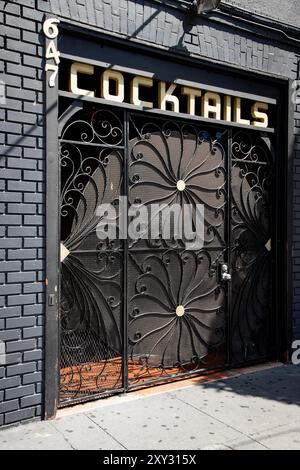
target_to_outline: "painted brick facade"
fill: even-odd
[[[24,420],[42,416],[43,396],[43,360],[45,300],[44,296],[45,264],[44,248],[45,242],[45,79],[43,69],[44,39],[41,33],[44,13],[48,12],[59,18],[94,27],[108,34],[112,33],[128,41],[138,41],[156,47],[171,49],[179,54],[199,56],[240,68],[276,74],[293,79],[297,79],[299,49],[281,40],[276,41],[269,39],[260,26],[248,26],[243,29],[242,21],[227,18],[227,24],[220,18],[210,19],[206,17],[187,20],[186,11],[160,5],[150,0],[23,0],[5,1],[0,0],[0,44],[2,48],[0,66],[1,81],[5,83],[6,101],[0,107],[1,132],[0,137],[0,283],[0,340],[5,342],[7,356],[5,365],[0,366],[0,425],[7,425]],[[294,209],[294,306],[294,335],[300,339],[300,105],[295,110]],[[241,29],[234,29],[234,22]]]
[[[1,105],[1,120],[0,199],[1,212],[0,219],[1,230],[0,249],[1,255],[0,268],[1,276],[0,299],[0,340],[4,340],[7,354],[5,367],[0,365],[0,424],[9,424],[41,415],[42,395],[44,295],[44,188],[45,168],[43,129],[43,111],[42,42],[40,30],[42,15],[34,10],[35,2],[26,0],[18,2],[0,2],[1,40],[3,48],[1,54],[1,79],[5,84],[6,102]]]

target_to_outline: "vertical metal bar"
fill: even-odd
[[[271,212],[272,235],[271,254],[272,259],[271,276],[272,313],[274,312],[275,320],[272,319],[273,315],[271,315],[270,323],[272,339],[275,343],[275,345],[270,345],[271,352],[274,354],[277,360],[280,356],[282,328],[280,326],[281,298],[281,290],[277,287],[282,285],[282,272],[283,260],[280,254],[282,242],[282,224],[280,224],[280,215],[283,208],[282,205],[282,194],[285,194],[285,188],[281,188],[279,192],[279,181],[281,181],[280,175],[284,173],[284,168],[279,159],[281,142],[280,141],[280,135],[283,129],[279,132],[282,113],[283,111],[281,101],[277,109],[276,118],[277,132],[275,141],[276,147],[274,150],[272,143],[270,147],[272,158],[273,168],[271,168],[272,174],[272,196],[271,201],[272,205]]]
[[[228,129],[227,166],[227,230],[227,262],[230,269],[231,276],[233,275],[232,268],[232,250],[231,243],[232,245],[231,227],[232,199],[231,195],[232,175],[232,129]],[[227,366],[230,366],[232,362],[232,350],[231,352],[232,339],[232,281],[227,284],[227,298],[226,307],[227,329]]]
[[[274,151],[275,159],[274,181],[273,188],[273,213],[275,223],[272,223],[273,227],[272,256],[273,286],[273,300],[272,304],[275,315],[273,337],[275,344],[273,352],[277,359],[285,362],[289,360],[293,333],[292,320],[292,298],[293,292],[292,288],[293,272],[292,258],[293,204],[293,173],[292,168],[293,162],[294,140],[293,130],[294,126],[294,112],[292,100],[292,80],[281,95],[281,100],[277,112],[277,133],[275,141],[276,147]],[[287,106],[283,105],[283,100],[287,98]],[[285,224],[281,222],[284,213],[284,220]],[[284,159],[278,157],[285,155]],[[282,120],[282,115],[287,118]],[[284,288],[277,288],[281,286]]]
[[[287,114],[287,118],[284,131],[287,136],[285,145],[286,149],[284,153],[286,157],[285,170],[286,180],[284,213],[286,213],[286,218],[284,240],[281,251],[285,250],[283,267],[285,274],[283,300],[286,300],[284,324],[286,333],[282,345],[282,352],[281,356],[287,362],[291,356],[291,349],[293,338],[293,245],[293,182],[293,162],[295,149],[294,146],[295,142],[294,131],[294,106],[292,98],[293,90],[293,83],[290,79],[288,85],[287,89],[283,95],[288,97]],[[300,69],[300,60],[299,67]]]
[[[124,392],[126,393],[128,390],[128,301],[127,296],[128,284],[127,280],[128,272],[128,245],[127,234],[124,240],[123,257],[123,378]],[[124,170],[124,184],[123,193],[128,202],[128,181],[129,139],[129,113],[126,111],[124,111],[124,157],[123,155],[124,162],[123,166]],[[126,214],[127,225],[128,223],[128,214]]]
[[[56,414],[58,402],[59,374],[58,359],[59,344],[58,340],[59,334],[58,287],[58,255],[59,251],[58,238],[58,228],[59,180],[58,176],[59,172],[58,155],[58,90],[57,79],[54,87],[50,87],[47,80],[47,76],[45,85],[46,89],[46,107],[45,111],[46,119],[46,278],[45,282],[46,286],[46,294],[45,299],[46,307],[45,330],[45,382],[44,389],[45,393],[44,418],[49,419],[54,418]],[[47,301],[54,297],[54,302]]]

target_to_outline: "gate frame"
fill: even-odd
[[[105,34],[87,26],[79,26],[74,22],[63,20],[60,24],[60,30],[66,32],[75,32],[81,37],[95,38],[117,49],[125,46],[129,51],[149,51],[157,58],[161,57],[167,61],[177,62],[180,70],[180,64],[195,66],[199,68],[203,66],[213,71],[227,72],[231,71],[240,77],[249,77],[253,79],[268,80],[277,87],[280,94],[280,99],[277,105],[276,154],[275,153],[276,167],[275,196],[274,200],[276,219],[275,284],[284,286],[283,293],[277,288],[274,297],[274,303],[276,310],[276,341],[277,361],[288,362],[290,358],[293,329],[292,307],[293,297],[292,286],[293,274],[292,269],[293,199],[293,173],[292,169],[294,148],[294,109],[291,97],[293,92],[291,79],[273,74],[250,70],[243,70],[236,66],[217,63],[214,59],[183,56],[177,53],[155,48],[141,43],[125,41],[112,34]],[[45,336],[44,411],[43,415],[45,420],[55,418],[58,407],[59,381],[59,339],[60,331],[58,297],[59,279],[59,161],[57,157],[59,146],[58,113],[58,84],[51,88],[47,84],[45,93],[46,99],[45,113],[46,119],[46,281],[46,295],[45,299],[46,309]],[[284,222],[279,228],[280,214],[285,213]],[[122,105],[126,108],[132,110],[132,106]],[[233,128],[232,123],[228,123],[228,128]],[[284,155],[283,159],[279,161],[279,155]],[[83,58],[74,56],[74,60],[79,59]],[[284,310],[284,315],[278,316]],[[218,90],[222,94],[222,87]]]

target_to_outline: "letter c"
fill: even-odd
[[[77,62],[76,62],[72,64],[70,74],[70,83],[69,88],[71,92],[77,95],[94,97],[95,96],[95,92],[79,88],[78,85],[78,73],[84,74],[87,75],[93,75],[94,73],[94,66]]]

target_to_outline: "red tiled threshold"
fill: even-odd
[[[125,394],[117,395],[92,401],[87,403],[71,406],[58,411],[57,416],[58,417],[89,411],[123,402],[136,400],[148,396],[152,396],[172,391],[191,387],[197,385],[203,384],[220,380],[225,380],[231,378],[254,373],[282,366],[282,362],[269,362],[263,364],[222,371],[207,373],[205,375],[195,376],[191,378],[179,380],[141,389],[136,391],[132,391]]]

